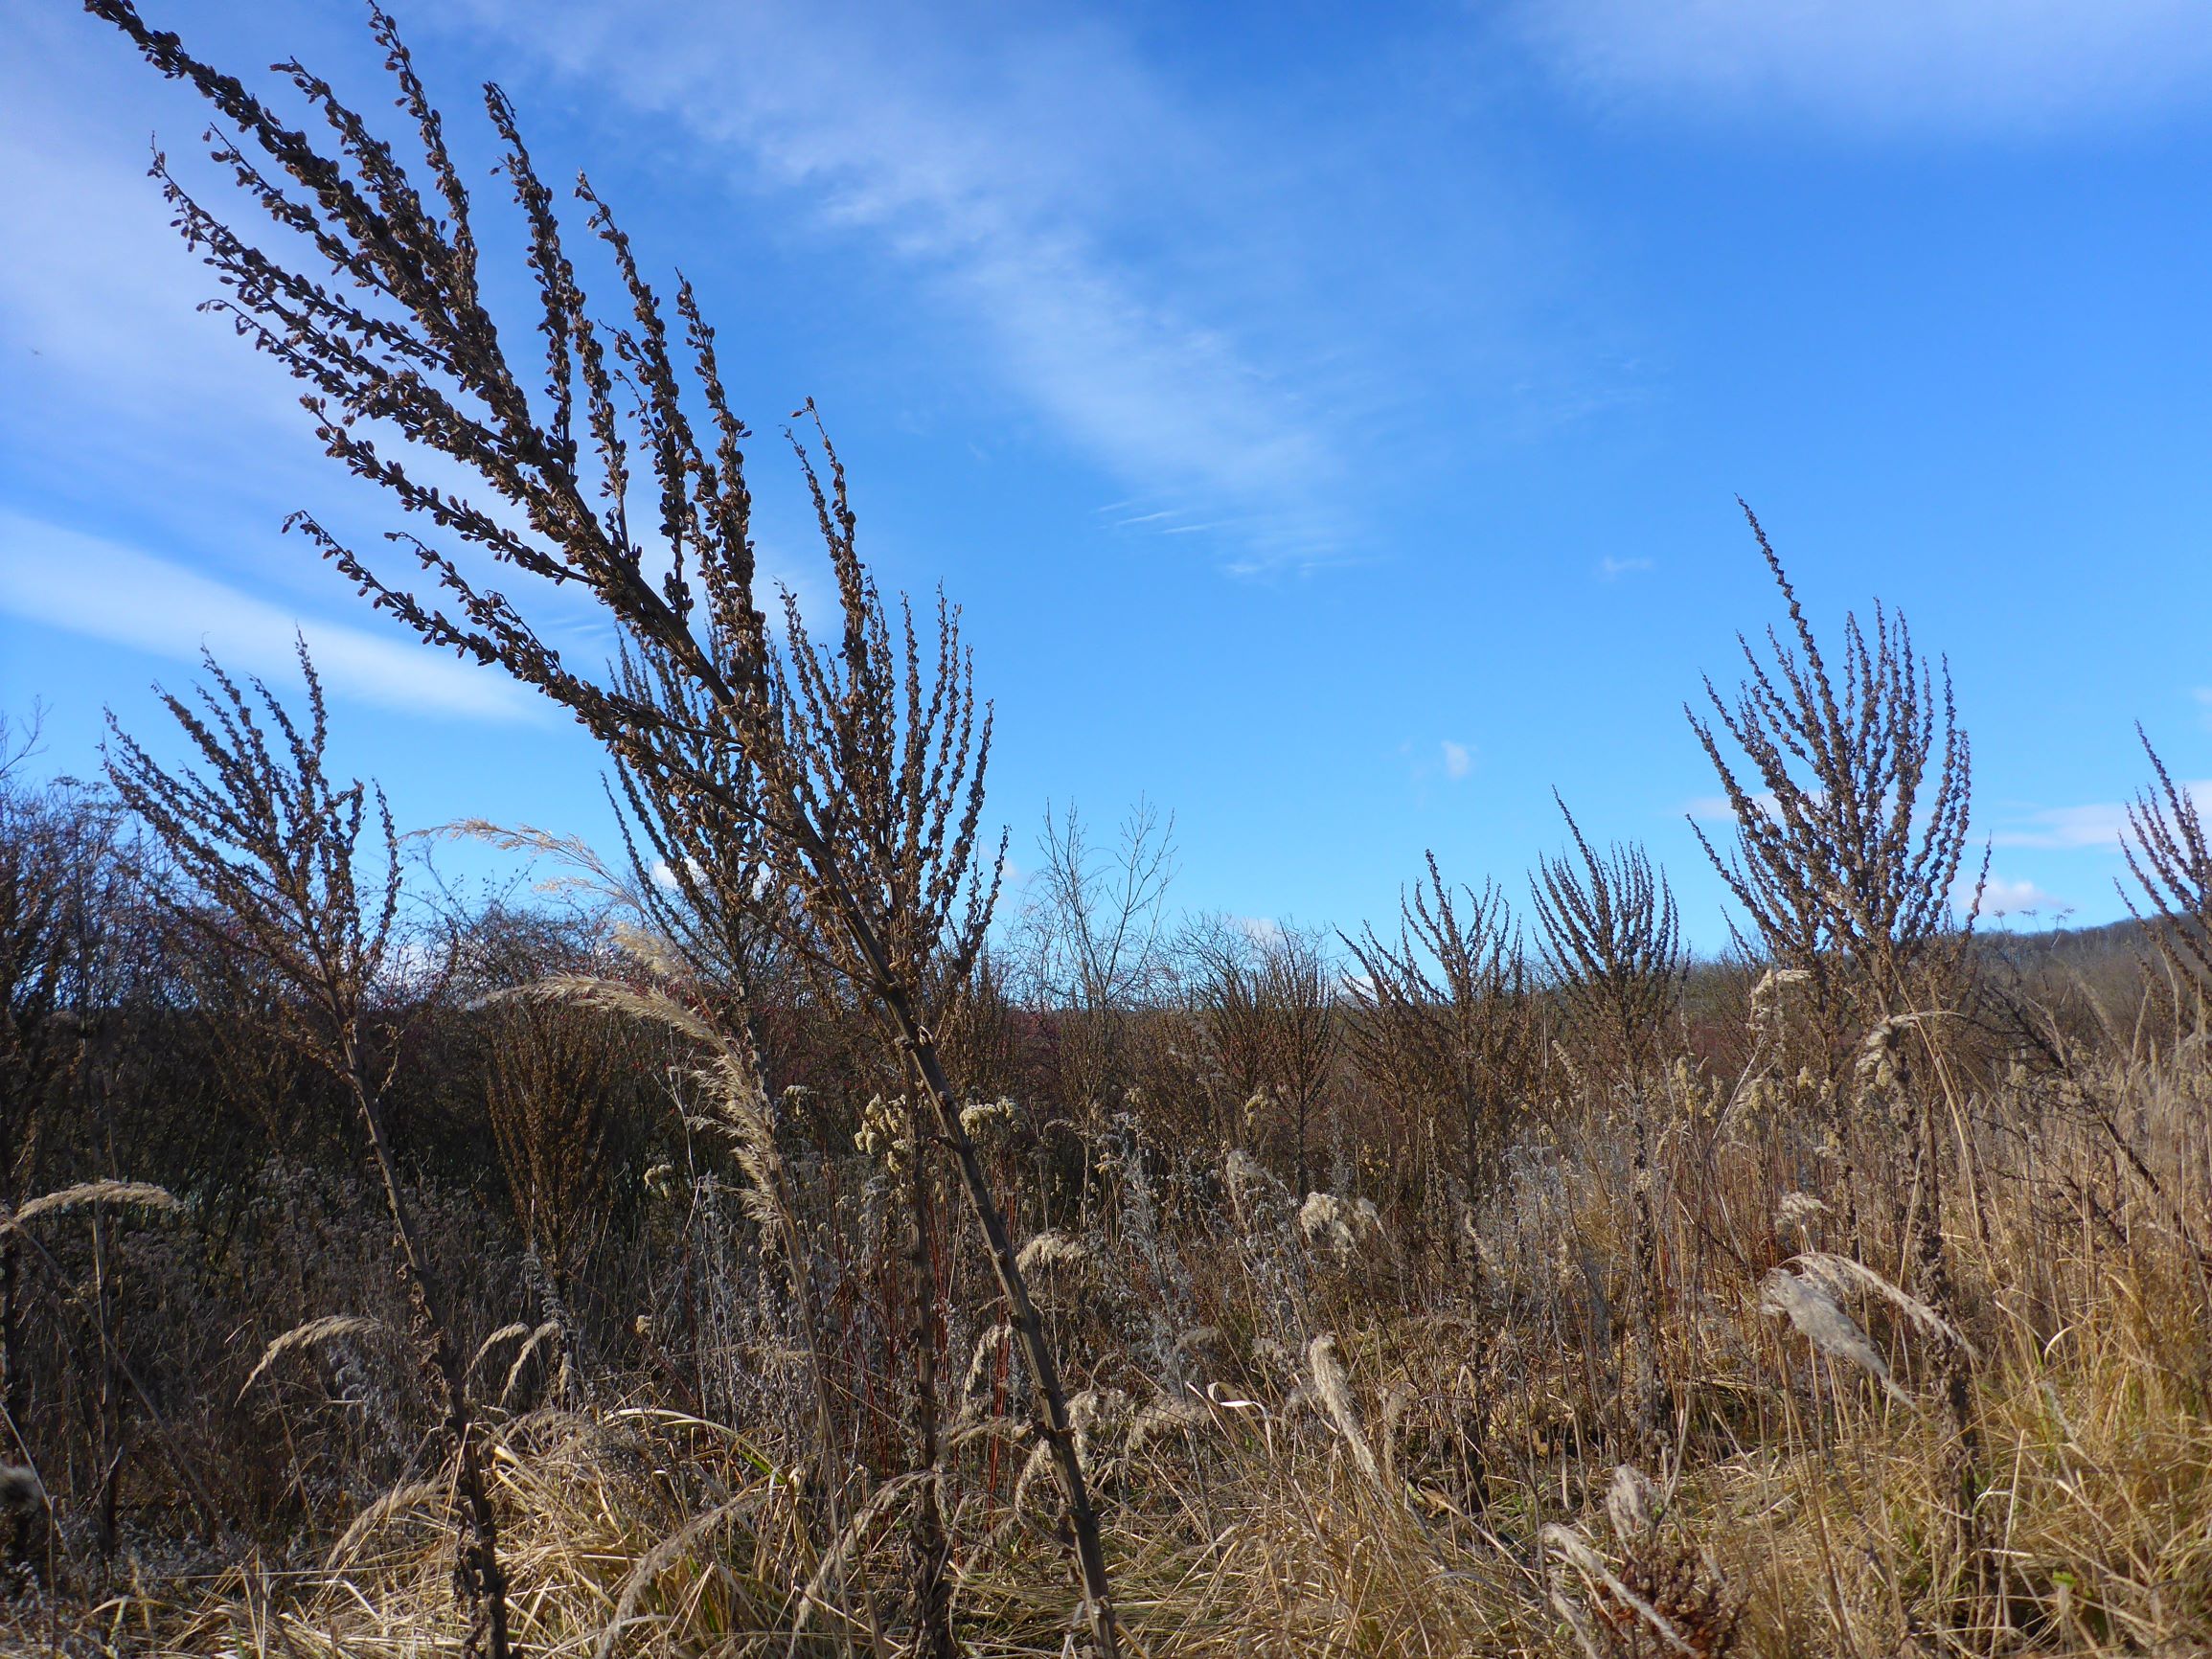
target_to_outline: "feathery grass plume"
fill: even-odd
[[[285,1353],[346,1336],[386,1332],[387,1329],[381,1321],[359,1316],[331,1315],[308,1321],[281,1334],[268,1345],[238,1392],[237,1399],[241,1400]]]
[[[467,1374],[471,1379],[494,1350],[507,1343],[527,1338],[532,1334],[533,1327],[525,1322],[513,1322],[496,1329],[485,1338],[468,1363]]]
[[[1957,1346],[1972,1354],[1973,1350],[1961,1331],[1934,1307],[1900,1288],[1881,1274],[1853,1259],[1826,1252],[1811,1251],[1794,1256],[1788,1265],[1816,1283],[1833,1300],[1839,1302],[1856,1293],[1877,1297],[1906,1318],[1919,1330],[1944,1347]]]
[[[1330,1252],[1340,1263],[1349,1261],[1362,1247],[1382,1235],[1382,1222],[1374,1203],[1365,1197],[1347,1201],[1326,1192],[1310,1192],[1297,1216],[1298,1230],[1311,1246]]]
[[[1002,1321],[986,1327],[977,1336],[962,1381],[961,1394],[965,1404],[963,1417],[970,1417],[982,1408],[986,1385],[1009,1352],[1013,1335],[1012,1328]]]
[[[1040,1273],[1077,1270],[1089,1263],[1090,1252],[1084,1244],[1063,1233],[1048,1230],[1033,1237],[1022,1248],[1018,1260],[1025,1276]]]
[[[1191,1434],[1210,1424],[1212,1418],[1197,1398],[1186,1393],[1163,1395],[1134,1414],[1129,1423],[1126,1455],[1132,1459],[1138,1456],[1154,1441],[1165,1437]]]
[[[11,1216],[0,1216],[0,1228],[20,1226],[40,1217],[93,1204],[122,1204],[161,1211],[177,1211],[183,1206],[168,1190],[149,1183],[115,1180],[102,1180],[76,1185],[41,1195],[25,1203]]]
[[[1336,1353],[1337,1340],[1333,1333],[1315,1337],[1309,1347],[1308,1357],[1314,1393],[1328,1416],[1345,1441],[1361,1474],[1379,1490],[1385,1489],[1380,1465],[1359,1422],[1347,1374]]]
[[[1779,1267],[1769,1271],[1761,1282],[1761,1310],[1770,1316],[1785,1317],[1820,1352],[1851,1363],[1869,1374],[1893,1399],[1914,1410],[1919,1409],[1911,1398],[1894,1382],[1888,1366],[1859,1326],[1822,1284]]]
[[[499,1404],[504,1408],[510,1406],[515,1396],[531,1360],[536,1357],[541,1347],[550,1342],[558,1344],[563,1334],[559,1320],[547,1320],[533,1329],[509,1367],[499,1396]]]
[[[365,1541],[399,1515],[416,1507],[441,1505],[448,1494],[449,1480],[436,1477],[399,1485],[387,1490],[356,1516],[324,1556],[324,1573],[334,1575],[344,1572]]]
[[[1800,1191],[1793,1191],[1784,1194],[1778,1202],[1773,1221],[1777,1234],[1786,1233],[1793,1228],[1809,1233],[1812,1225],[1817,1218],[1833,1214],[1831,1207],[1819,1198]]]
[[[1649,1477],[1633,1465],[1624,1464],[1616,1466],[1606,1493],[1606,1513],[1617,1540],[1625,1547],[1631,1547],[1652,1533],[1657,1523],[1658,1496]]]

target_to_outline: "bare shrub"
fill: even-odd
[[[1558,1002],[1562,1036],[1579,1057],[1587,1080],[1597,1084],[1645,1074],[1662,1057],[1667,1033],[1688,967],[1676,903],[1663,874],[1656,871],[1640,846],[1613,846],[1601,855],[1587,842],[1562,801],[1560,808],[1574,845],[1574,855],[1540,858],[1532,884],[1546,975]]]
[[[1745,943],[1780,967],[1805,973],[1813,989],[1826,1064],[1836,1064],[1852,1034],[1893,1013],[1951,1003],[1979,897],[1976,884],[1961,923],[1953,905],[1968,832],[1972,747],[1957,722],[1947,665],[1940,678],[1915,651],[1904,619],[1878,605],[1871,638],[1853,615],[1845,619],[1840,686],[1830,671],[1779,557],[1747,506],[1745,514],[1789,611],[1791,642],[1767,629],[1771,667],[1743,639],[1747,676],[1732,703],[1707,679],[1712,721],[1685,710],[1733,811],[1737,830],[1733,853],[1724,855],[1693,820],[1693,830],[1752,926]],[[1743,758],[1735,763],[1722,750],[1723,735]]]
[[[1256,930],[1221,921],[1194,935],[1189,947],[1197,964],[1197,997],[1219,1074],[1229,1084],[1227,1105],[1236,1115],[1233,1142],[1288,1140],[1287,1160],[1297,1193],[1313,1188],[1313,1133],[1329,1089],[1341,1036],[1335,972],[1324,952],[1320,935],[1291,925]]]
[[[189,80],[239,136],[217,138],[213,153],[280,233],[302,236],[345,285],[320,280],[258,245],[194,198],[158,156],[154,167],[183,232],[231,292],[214,306],[300,379],[328,453],[447,543],[400,534],[426,580],[412,585],[302,513],[293,522],[375,602],[436,646],[500,669],[572,713],[653,800],[679,807],[691,827],[667,844],[760,845],[774,904],[764,911],[793,951],[852,989],[910,1073],[933,1148],[948,1151],[1038,1394],[1042,1434],[1064,1489],[1093,1638],[1111,1655],[1115,1639],[1105,1558],[1052,1349],[1029,1300],[999,1202],[965,1129],[936,1034],[975,964],[997,893],[999,865],[979,840],[991,711],[976,700],[953,609],[942,602],[919,634],[909,609],[886,607],[861,557],[842,462],[822,439],[823,471],[794,440],[838,597],[834,633],[818,643],[787,592],[777,630],[759,602],[743,447],[750,434],[726,399],[712,331],[688,283],[678,283],[672,320],[606,204],[582,181],[577,194],[623,295],[627,320],[595,316],[510,102],[494,87],[485,101],[523,221],[543,357],[528,366],[511,359],[489,306],[472,205],[434,108],[389,17],[372,14],[419,151],[412,169],[321,80],[296,62],[280,70],[338,135],[333,153],[319,150],[243,86],[147,25],[126,0],[89,0],[164,75]],[[518,603],[476,574],[482,556],[544,587],[576,582],[615,625],[622,662],[606,675],[582,672],[548,645]],[[429,483],[394,453],[445,458],[490,492],[498,511]],[[717,741],[699,744],[702,712]]]
[[[208,656],[197,706],[165,693],[164,705],[197,753],[202,770],[171,772],[112,722],[107,773],[120,798],[152,831],[180,874],[179,914],[228,960],[276,977],[291,994],[278,1006],[285,1034],[344,1086],[358,1116],[395,1232],[397,1262],[414,1302],[425,1366],[435,1380],[455,1462],[456,1584],[471,1615],[467,1648],[507,1659],[506,1577],[498,1556],[498,1525],[483,1468],[483,1449],[447,1303],[390,1149],[383,1105],[398,1050],[380,1070],[371,1053],[373,999],[386,971],[401,894],[398,847],[383,796],[358,782],[340,783],[326,769],[327,714],[319,679],[303,642],[297,651],[306,685],[308,722],[301,726],[258,679],[251,698]],[[381,837],[381,860],[363,868],[365,830]]]
[[[1351,1027],[1354,1057],[1368,1077],[1421,1102],[1450,1123],[1458,1135],[1465,1196],[1471,1205],[1490,1190],[1516,1103],[1514,1096],[1534,1035],[1520,934],[1504,893],[1493,883],[1454,890],[1444,880],[1432,852],[1427,857],[1427,881],[1402,896],[1398,937],[1386,941],[1370,926],[1346,942],[1360,971],[1349,983],[1355,1012]]]

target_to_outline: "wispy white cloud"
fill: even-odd
[[[0,32],[27,50],[0,54],[0,220],[11,228],[8,257],[0,261],[0,375],[10,394],[0,400],[0,438],[14,457],[78,488],[155,493],[194,516],[246,499],[262,506],[299,482],[314,447],[271,442],[280,431],[306,432],[293,385],[272,360],[246,349],[219,320],[194,315],[195,304],[216,291],[216,282],[175,235],[156,186],[147,177],[148,115],[141,106],[125,123],[104,109],[103,77],[50,17],[28,17],[0,11]],[[135,69],[119,52],[109,68]],[[179,136],[196,135],[204,115]]]
[[[2096,803],[2084,805],[2036,809],[1992,833],[1990,839],[1995,846],[2039,849],[2117,849],[2126,828],[2126,808],[2119,803]]]
[[[1619,557],[1608,556],[1600,559],[1598,570],[1602,579],[1608,581],[1613,581],[1626,575],[1652,571],[1654,567],[1653,558],[1640,557]]]
[[[1518,16],[1523,31],[1569,80],[1605,100],[1661,103],[1688,111],[1797,115],[1851,128],[2014,131],[2140,119],[2160,109],[2203,102],[2212,86],[2212,11],[2197,0],[1525,0]]]
[[[1279,920],[1266,917],[1234,916],[1228,918],[1229,924],[1243,934],[1251,943],[1264,949],[1280,944],[1287,937],[1286,927]]]
[[[391,708],[488,721],[536,720],[544,717],[525,693],[495,673],[455,661],[422,647],[346,625],[314,620],[140,551],[0,509],[0,607],[30,622],[184,662],[196,662],[203,646],[228,670],[273,677],[291,670],[294,636],[304,634],[317,666],[333,691]]]
[[[2039,849],[2118,849],[2128,830],[2128,808],[2124,803],[2107,802],[2034,809],[2015,814],[2009,822],[1993,832],[1990,838],[1995,846]],[[2181,782],[2179,785],[2202,811],[2212,811],[2212,779]]]
[[[1416,741],[1408,738],[1397,745],[1397,752],[1405,764],[1410,782],[1425,788],[1439,778],[1453,784],[1471,776],[1478,755],[1473,744],[1450,739]]]
[[[1220,286],[1176,283],[1166,267],[1189,258],[1226,201],[1191,199],[1246,190],[1249,157],[1231,167],[1201,116],[1168,91],[1120,35],[1099,22],[979,19],[969,29],[912,13],[763,5],[737,11],[693,0],[614,11],[573,4],[528,8],[479,0],[470,14],[508,42],[634,106],[675,118],[742,183],[785,194],[816,231],[858,237],[986,347],[986,366],[1078,450],[1155,500],[1119,522],[1157,534],[1217,531],[1268,565],[1325,557],[1347,532],[1329,491],[1343,464],[1296,376],[1241,336],[1243,318]],[[1179,206],[1193,211],[1170,227],[1159,222]]]

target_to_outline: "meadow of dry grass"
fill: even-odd
[[[1036,1201],[1023,1259],[1067,1366],[1129,1650],[1154,1654],[2191,1652],[2212,1644],[2212,1422],[2207,1420],[2205,1047],[2065,1040],[2033,1065],[2015,1056],[1939,1085],[1954,1201],[1944,1209],[1957,1337],[1973,1353],[1968,1465],[1940,1398],[1945,1332],[1909,1294],[1873,1143],[1846,1161],[1819,1086],[1759,1066],[1682,1057],[1633,1093],[1518,1101],[1491,1188],[1471,1203],[1434,1125],[1334,1079],[1327,1191],[1300,1198],[1268,1167],[1266,1102],[1253,1105],[1259,1156],[1147,1108],[1143,1088],[1090,1123],[1030,1102],[973,1114],[1010,1207]],[[601,1225],[555,1330],[509,1206],[427,1182],[418,1208],[464,1284],[516,1639],[526,1652],[685,1654],[866,1649],[863,1599],[878,1601],[887,1649],[906,1641],[901,1376],[907,1373],[886,1159],[855,1148],[864,1103],[791,1094],[776,1111],[823,1300],[835,1419],[859,1456],[841,1540],[821,1526],[822,1456],[787,1277],[703,1118],[689,1144],[651,1130],[603,1177],[638,1210]],[[110,1535],[64,1415],[101,1379],[82,1350],[33,1382],[57,1524],[8,1606],[13,1642],[81,1652],[414,1654],[458,1646],[448,1475],[394,1329],[406,1322],[374,1215],[342,1172],[274,1159],[231,1182],[243,1217],[97,1198],[19,1221],[72,1279],[76,1321],[88,1296],[168,1420],[121,1404],[127,1486]],[[1025,1391],[970,1250],[944,1248],[931,1293],[947,1415],[940,1464],[962,1651],[1060,1653],[1074,1609],[1056,1493],[1024,1432]],[[1639,1422],[1629,1388],[1641,1329],[1655,1329],[1661,1420]],[[1819,1292],[1804,1329],[1769,1287],[1778,1270]],[[1205,1029],[1194,1015],[1143,1061],[1172,1068]],[[362,1322],[311,1331],[249,1373],[305,1314]],[[218,1511],[212,1536],[192,1511],[190,1479]]]
[[[1970,750],[1947,675],[1887,609],[1819,643],[1754,518],[1785,616],[1691,726],[1735,815],[1713,857],[1742,931],[1727,954],[1692,965],[1664,872],[1569,817],[1530,878],[1461,884],[1430,859],[1391,925],[1332,935],[1174,914],[1172,824],[1141,806],[1112,843],[1057,817],[1018,899],[982,826],[991,717],[949,604],[917,624],[861,561],[846,475],[818,422],[792,447],[835,585],[833,626],[757,591],[741,421],[689,287],[665,306],[587,183],[585,254],[622,303],[595,311],[506,97],[485,98],[536,307],[503,335],[467,187],[392,20],[372,15],[410,137],[393,147],[305,68],[277,77],[328,149],[121,0],[89,0],[161,74],[189,80],[217,111],[216,157],[285,252],[270,255],[155,164],[181,230],[213,267],[242,333],[308,384],[328,454],[426,534],[395,565],[302,522],[341,573],[425,640],[535,690],[580,722],[611,768],[627,857],[535,831],[462,825],[559,878],[528,902],[411,880],[380,794],[344,777],[306,648],[304,703],[207,669],[166,742],[112,730],[102,784],[42,783],[0,724],[0,1641],[28,1653],[260,1655],[1589,1655],[2179,1654],[2212,1649],[2212,840],[2155,756],[2126,840],[2140,923],[2056,947],[1976,937]],[[526,617],[549,585],[587,596],[619,646],[599,671],[551,652]]]

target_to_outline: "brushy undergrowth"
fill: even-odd
[[[1844,1240],[1838,1209],[1807,1196],[1834,1153],[1788,1080],[1719,1085],[1684,1064],[1642,1109],[1664,1126],[1647,1181],[1658,1202],[1664,1433],[1640,1444],[1621,1406],[1636,1194],[1618,1113],[1566,1101],[1519,1124],[1498,1188],[1470,1211],[1441,1177],[1419,1211],[1371,1209],[1367,1225],[1322,1225],[1249,1155],[1172,1154],[1128,1116],[1095,1157],[1090,1225],[1032,1251],[1040,1295],[1074,1370],[1083,1458],[1102,1498],[1125,1634],[1134,1651],[1160,1654],[1653,1653],[2185,1652],[2212,1646],[2212,1352],[2204,1318],[2207,1063],[2195,1043],[2177,1054],[2010,1077],[1950,1102],[1964,1198],[1947,1213],[1961,1327],[1974,1356],[1974,1510],[1958,1515],[1931,1331],[1881,1268],[1894,1242],[1868,1232],[1857,1280],[1819,1271]],[[783,1652],[812,1585],[801,1651],[836,1651],[859,1627],[825,1598],[821,1537],[809,1524],[811,1441],[787,1300],[725,1190],[709,1174],[659,1196],[653,1226],[727,1258],[705,1265],[750,1299],[683,1368],[725,1384],[712,1415],[677,1403],[678,1385],[634,1360],[496,1390],[491,1471],[509,1562],[514,1635],[534,1654]],[[11,1641],[80,1651],[420,1655],[456,1644],[445,1487],[419,1466],[376,1494],[343,1494],[296,1521],[290,1548],[162,1536],[152,1510],[105,1561],[78,1539],[62,1584],[13,1602]],[[1016,1430],[1019,1387],[1000,1330],[947,1325],[944,1350],[961,1399],[942,1469],[963,1648],[976,1653],[1060,1653],[1071,1605],[1053,1489]],[[366,1410],[328,1357],[273,1390],[255,1420],[299,1456]],[[856,1516],[844,1580],[888,1592],[901,1581],[898,1475]],[[1803,1280],[1873,1350],[1873,1365],[1774,1312],[1762,1285],[1778,1269]],[[869,1173],[854,1153],[852,1219],[864,1227]],[[834,1367],[847,1406],[866,1379]],[[815,1219],[822,1265],[841,1250]],[[1623,1463],[1640,1490],[1623,1517]]]

